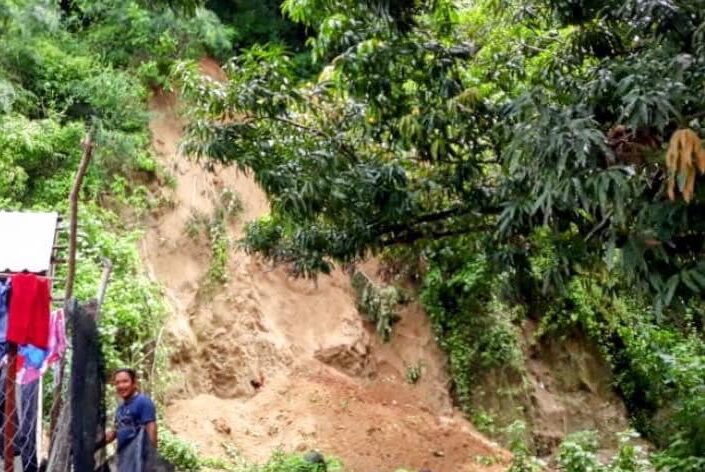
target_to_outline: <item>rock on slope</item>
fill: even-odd
[[[164,285],[174,312],[167,326],[174,380],[166,412],[166,425],[180,436],[198,445],[204,454],[220,455],[224,444],[232,445],[250,460],[265,460],[277,447],[292,451],[317,449],[341,458],[351,472],[392,471],[402,466],[415,470],[426,466],[435,472],[504,471],[509,455],[477,433],[450,405],[443,358],[434,342],[426,319],[418,307],[408,306],[390,344],[382,345],[357,312],[347,276],[338,272],[317,282],[290,279],[281,268],[271,268],[241,251],[232,250],[228,268],[229,282],[208,295],[199,290],[210,263],[207,243],[189,238],[185,229],[194,212],[212,213],[219,191],[226,187],[238,193],[244,204],[244,214],[228,229],[233,240],[240,236],[243,223],[269,211],[266,198],[250,177],[229,168],[210,173],[180,155],[177,147],[183,123],[178,115],[176,97],[158,93],[151,101],[153,144],[164,165],[170,169],[177,181],[170,197],[175,205],[154,216],[143,242],[143,256],[155,279]],[[406,365],[423,365],[421,380],[413,386],[405,381]],[[204,61],[204,72],[219,79],[220,72],[216,64]],[[480,465],[480,457],[496,459],[491,467]]]

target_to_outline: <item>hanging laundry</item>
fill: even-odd
[[[6,342],[7,324],[8,306],[9,300],[9,296],[11,287],[10,278],[4,280],[0,280],[0,342]]]
[[[18,353],[22,360],[22,365],[18,366],[20,368],[24,367],[37,370],[41,369],[48,355],[48,351],[36,347],[31,345],[19,346]]]
[[[16,274],[11,277],[12,295],[9,306],[7,325],[7,341],[22,345],[30,344],[42,349],[48,348],[50,317],[50,295],[48,279],[31,274]]]
[[[100,432],[105,431],[106,418],[105,405],[105,374],[99,334],[94,316],[88,311],[88,307],[74,305],[71,315],[72,321],[72,350],[70,387],[71,391],[70,404],[71,411],[81,413],[72,415],[71,420],[71,445],[72,457],[75,471],[93,471],[95,467],[95,458],[96,441]]]
[[[51,365],[60,360],[63,356],[66,350],[67,344],[65,322],[64,312],[62,308],[52,313],[50,319],[49,344],[48,348],[49,354],[47,361],[48,365]]]
[[[33,382],[41,377],[49,367],[56,364],[63,356],[65,352],[67,343],[65,331],[65,322],[63,309],[53,311],[50,317],[49,343],[48,350],[43,350],[31,345],[19,347],[17,382],[21,384],[25,384]]]

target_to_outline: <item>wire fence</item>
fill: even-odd
[[[26,384],[19,384],[7,381],[10,365],[6,361],[0,373],[0,383],[4,388],[0,389],[0,423],[1,427],[0,444],[3,457],[2,462],[4,471],[14,470],[16,472],[37,472],[39,468],[42,445],[41,409],[42,397],[42,391],[41,378]]]
[[[62,381],[66,378],[65,358],[55,373],[55,384],[52,393],[51,406],[48,413],[48,421],[45,417],[45,423],[48,433],[49,439],[46,453],[46,470],[60,471],[67,472],[71,470],[71,406],[68,382]]]

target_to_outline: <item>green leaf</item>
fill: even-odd
[[[681,281],[689,288],[695,293],[699,293],[701,290],[691,275],[693,271],[686,271],[681,272]]]
[[[692,270],[689,273],[692,278],[699,286],[701,288],[705,289],[705,274],[702,273],[700,268],[696,268]]]
[[[663,300],[664,305],[666,306],[670,305],[680,281],[680,276],[677,274],[670,277],[667,282],[665,286],[665,290]]]

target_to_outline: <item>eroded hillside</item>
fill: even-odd
[[[224,189],[238,194],[244,207],[236,222],[227,226],[231,240],[239,238],[244,222],[266,213],[269,207],[263,194],[249,177],[227,168],[210,173],[178,154],[178,143],[183,122],[179,117],[176,96],[158,93],[151,101],[153,143],[163,163],[176,178],[170,207],[154,217],[143,243],[143,255],[154,277],[163,284],[174,311],[167,328],[175,383],[169,395],[166,423],[178,435],[198,445],[203,454],[221,455],[223,443],[232,445],[246,457],[261,461],[277,448],[300,451],[315,449],[340,457],[352,472],[391,471],[403,466],[412,469],[428,467],[435,472],[504,470],[508,454],[480,435],[451,405],[443,357],[435,344],[426,317],[416,305],[407,306],[391,343],[381,344],[357,312],[348,276],[340,272],[314,282],[291,279],[282,268],[271,268],[241,250],[233,250],[227,266],[228,281],[221,286],[204,290],[211,257],[206,240],[189,234],[187,227],[194,216],[212,214]],[[421,380],[412,386],[405,378],[407,365],[423,365]],[[217,78],[218,70],[213,63],[204,63],[205,70]]]

